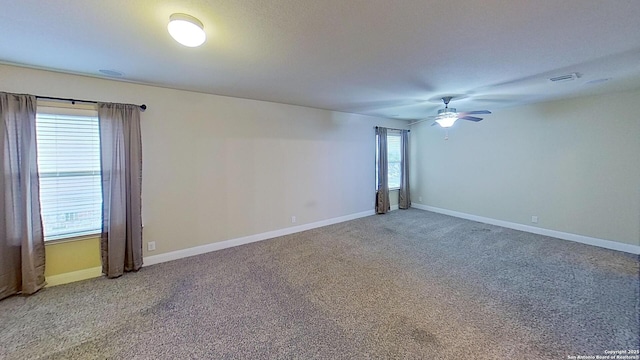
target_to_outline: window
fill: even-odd
[[[387,145],[388,173],[388,183],[390,189],[399,189],[400,185],[401,163],[401,137],[399,133],[393,133],[387,135]]]
[[[38,167],[40,184],[40,195],[45,241],[99,233],[102,226],[102,197],[100,167],[100,144],[97,111],[46,107],[39,106],[36,121]]]
[[[387,135],[387,151],[388,173],[388,185],[390,190],[396,190],[400,188],[401,160],[402,162],[401,147],[401,134],[398,132],[393,132],[389,131]],[[379,160],[378,152],[376,146],[376,162]],[[376,180],[377,178],[377,167],[376,165]]]

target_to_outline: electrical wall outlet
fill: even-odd
[[[155,251],[156,249],[156,245],[155,241],[150,241],[152,242],[148,242],[148,251]]]
[[[531,218],[531,222],[534,223],[538,223],[538,216],[532,216]]]
[[[296,223],[296,216],[291,216],[291,223]]]
[[[419,196],[418,199],[419,202],[422,202],[422,196]]]

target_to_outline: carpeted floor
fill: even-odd
[[[226,359],[251,358],[348,359],[373,358],[442,359],[562,359],[579,355],[605,355],[605,351],[639,349],[639,260],[636,256],[413,209],[365,218],[256,243],[153,266],[115,280],[95,279],[46,289],[31,297],[15,296],[0,302],[0,359]]]

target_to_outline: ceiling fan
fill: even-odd
[[[422,120],[410,124],[408,125],[412,125],[427,120],[433,119],[436,121],[430,126],[433,126],[437,124],[444,128],[448,128],[452,126],[458,119],[466,120],[478,122],[484,119],[482,118],[469,115],[490,114],[492,113],[487,110],[479,110],[475,111],[463,112],[458,113],[455,108],[449,108],[448,105],[453,98],[452,96],[446,96],[442,98],[446,108],[438,110],[438,115],[430,117],[426,119]]]

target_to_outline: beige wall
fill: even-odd
[[[398,206],[399,202],[399,190],[391,190],[389,193],[389,197],[391,207]]]
[[[459,122],[449,132],[449,140],[444,140],[445,131],[426,122],[412,126],[412,201],[419,204],[418,197],[426,205],[491,218],[640,246],[640,116],[640,91],[551,102],[496,111],[481,123]],[[532,215],[539,216],[539,224],[531,224]]]
[[[73,241],[68,241],[48,242],[45,247],[46,257],[46,261],[45,276],[48,278],[53,276],[83,270],[101,266],[100,251],[100,236],[95,236]]]
[[[265,102],[204,94],[0,65],[0,91],[116,102],[147,104],[149,108],[142,116],[143,156],[143,209],[145,256],[162,253],[366,211],[373,209],[375,161],[374,126],[403,127],[406,122]],[[146,245],[147,241],[156,241],[157,251],[147,254]],[[296,224],[291,223],[291,216],[297,216]]]

